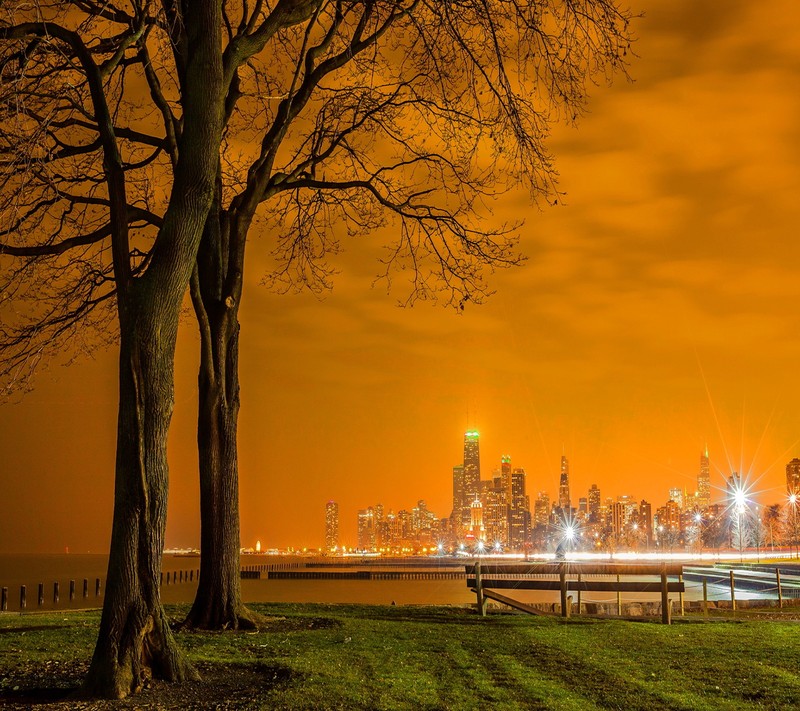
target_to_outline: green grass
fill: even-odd
[[[800,708],[800,625],[778,620],[661,625],[655,623],[576,619],[564,623],[557,619],[493,613],[484,619],[464,608],[281,604],[252,606],[271,620],[264,631],[246,633],[178,633],[179,642],[207,679],[235,677],[240,681],[221,690],[208,680],[194,708],[229,703],[231,708],[346,709],[650,709],[722,710]],[[55,686],[77,685],[91,655],[99,617],[97,612],[0,615],[0,706],[12,689],[33,684],[29,669],[47,669]],[[176,708],[163,686],[153,686],[148,702],[159,708]],[[186,608],[172,607],[170,611],[178,620]],[[235,687],[236,699],[225,695]]]

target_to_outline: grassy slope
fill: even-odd
[[[271,620],[262,632],[232,634],[180,633],[180,642],[208,679],[230,674],[236,692],[235,699],[210,683],[199,690],[198,706],[229,703],[231,708],[463,709],[478,708],[519,709],[700,709],[800,708],[800,625],[781,621],[664,625],[615,621],[575,620],[563,624],[560,620],[496,613],[483,620],[465,608],[287,605],[254,606]],[[12,687],[31,687],[30,668],[45,669],[52,678],[50,686],[69,686],[78,683],[91,654],[99,614],[87,613],[0,616],[0,702],[13,700]],[[150,689],[149,703],[168,708],[183,707],[163,686]],[[184,611],[173,607],[176,618]]]

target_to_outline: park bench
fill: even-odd
[[[559,591],[561,600],[560,613],[562,617],[570,617],[572,607],[568,592],[577,592],[579,602],[581,592],[617,592],[618,612],[621,616],[621,593],[661,593],[662,622],[669,625],[671,621],[669,593],[684,593],[683,565],[674,563],[652,563],[638,564],[579,562],[541,562],[507,563],[497,564],[478,560],[466,566],[467,586],[476,593],[478,610],[485,617],[488,600],[493,600],[530,614],[547,614],[542,610],[498,592],[496,590],[524,590]]]

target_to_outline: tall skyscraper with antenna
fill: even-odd
[[[700,458],[700,470],[698,475],[697,502],[698,508],[705,511],[710,505],[710,468],[708,448],[706,446]]]
[[[480,490],[480,465],[479,442],[479,433],[476,431],[467,431],[464,436],[463,474],[464,478],[464,493],[466,500],[466,506],[470,507],[473,501],[479,496]]]
[[[461,536],[471,529],[471,507],[473,503],[480,495],[480,471],[479,432],[472,430],[466,432],[464,436],[463,463],[453,468],[453,508],[451,516],[451,521],[456,535]]]
[[[569,485],[569,465],[567,457],[562,454],[561,461],[561,469],[559,487],[559,507],[564,514],[569,514],[571,509]]]

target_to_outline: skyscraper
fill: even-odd
[[[511,474],[512,476],[511,461],[511,457],[507,455],[501,456],[501,484],[505,494],[507,503],[511,504],[512,497]]]
[[[534,505],[534,520],[536,526],[547,526],[550,516],[550,502],[549,495],[545,492],[539,492]]]
[[[601,499],[601,494],[599,489],[596,484],[593,483],[588,493],[588,507],[589,521],[592,523],[598,523],[600,519]]]
[[[800,497],[800,459],[794,458],[786,465],[786,476],[787,492],[789,495],[794,494]]]
[[[338,548],[339,544],[339,511],[338,504],[334,501],[330,501],[326,504],[325,521],[326,528],[325,539],[325,546],[328,551]]]
[[[461,503],[461,524],[464,530],[471,529],[471,507],[473,503],[480,495],[480,467],[479,444],[479,433],[475,431],[467,431],[464,436],[463,473],[463,497]]]
[[[698,475],[697,506],[702,510],[707,509],[710,504],[710,470],[708,448],[706,447],[700,458],[700,471]]]
[[[669,499],[675,502],[681,510],[684,508],[684,499],[683,490],[679,487],[673,487],[669,489]]]
[[[453,467],[453,502],[451,516],[451,527],[456,535],[460,535],[463,526],[462,515],[465,497],[464,484],[464,472],[463,465],[457,465]]]
[[[476,542],[485,542],[486,537],[483,522],[483,507],[480,500],[477,496],[470,506],[470,525],[469,534]]]
[[[513,549],[518,550],[522,548],[528,540],[530,528],[530,512],[528,508],[528,499],[526,495],[526,474],[524,468],[514,468],[511,474],[511,502],[509,533],[510,544]]]
[[[370,551],[374,549],[375,545],[375,521],[374,510],[371,506],[364,510],[359,510],[358,515],[358,546],[361,551]]]
[[[499,544],[502,548],[507,548],[509,544],[510,507],[508,503],[509,499],[507,495],[503,480],[503,474],[492,479],[483,495],[484,510],[483,515],[483,521],[486,534],[486,539],[490,546],[495,546]]]
[[[650,503],[645,500],[642,500],[639,505],[638,518],[639,525],[644,528],[646,546],[649,547],[653,545],[653,526],[652,507]]]
[[[479,444],[479,433],[476,431],[467,431],[464,436],[464,451],[463,460],[465,496],[467,500],[467,506],[470,506],[480,491],[480,467]]]
[[[559,508],[561,508],[564,515],[569,515],[571,506],[570,502],[569,479],[569,465],[566,456],[561,456],[561,468],[559,488]]]

